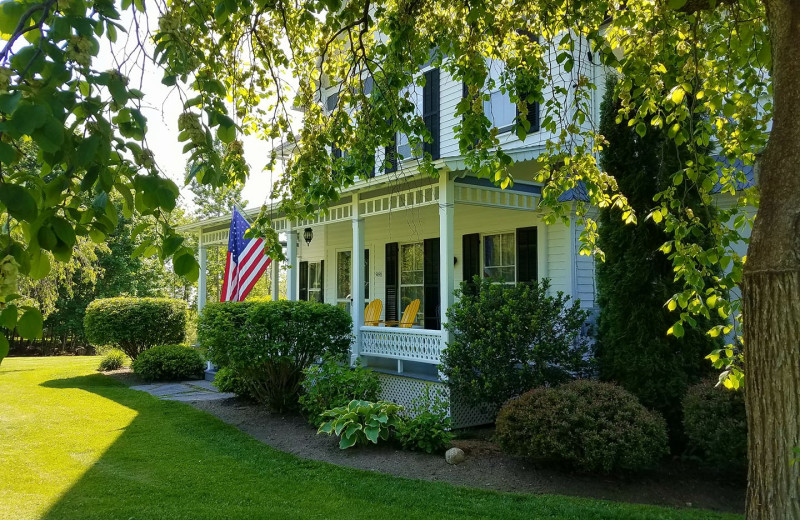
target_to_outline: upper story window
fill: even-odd
[[[386,147],[385,154],[387,161],[386,172],[397,170],[397,157],[400,156],[404,159],[420,156],[424,153],[429,153],[433,159],[438,159],[440,155],[440,76],[438,68],[433,68],[424,72],[425,80],[424,86],[411,85],[401,92],[401,96],[405,96],[413,102],[415,115],[422,117],[431,139],[422,143],[421,150],[412,150],[407,135],[400,133],[395,136],[395,144]]]
[[[501,91],[501,76],[506,67],[502,62],[493,60],[487,60],[488,73],[487,80],[487,90],[490,97],[483,102],[484,114],[500,132],[510,131],[517,116],[517,105],[511,101],[509,93]]]

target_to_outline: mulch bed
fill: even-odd
[[[357,449],[339,450],[337,438],[318,434],[301,416],[275,414],[256,404],[235,398],[214,401],[192,402],[193,406],[214,416],[274,448],[304,458],[414,479],[447,482],[456,485],[507,492],[568,495],[616,501],[742,513],[744,509],[745,484],[743,478],[734,482],[698,469],[697,465],[677,460],[667,461],[657,470],[625,476],[585,475],[549,467],[540,467],[528,461],[505,456],[491,440],[492,429],[488,428],[462,432],[453,444],[465,451],[466,461],[456,466],[447,464],[443,456],[404,451],[390,445],[365,446]],[[137,384],[135,376],[124,370],[109,374],[129,385]]]

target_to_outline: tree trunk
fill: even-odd
[[[760,178],[761,202],[751,239],[744,271],[743,301],[749,469],[746,513],[748,520],[777,520],[800,519],[800,464],[792,464],[793,448],[800,445],[800,43],[800,0],[765,0],[772,44],[774,108],[773,126],[768,145],[760,161]]]

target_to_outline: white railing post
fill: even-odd
[[[440,287],[441,349],[444,350],[450,340],[449,333],[446,328],[447,320],[447,311],[454,301],[454,217],[454,184],[449,179],[447,171],[440,173],[439,184],[439,216],[440,238]]]
[[[287,230],[287,272],[287,300],[294,301],[298,299],[298,277],[299,271],[297,263],[297,231],[292,229],[291,223]]]
[[[352,252],[351,256],[352,264],[351,271],[352,275],[351,292],[352,303],[351,308],[351,313],[353,324],[354,340],[351,350],[351,363],[355,363],[360,353],[361,331],[364,321],[365,298],[364,293],[365,280],[364,263],[364,220],[360,215],[360,208],[359,197],[357,193],[353,195],[352,223],[353,231]]]
[[[207,248],[203,243],[203,233],[201,229],[199,236],[198,243],[199,269],[197,304],[198,317],[205,306],[207,297]]]

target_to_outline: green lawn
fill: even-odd
[[[0,519],[179,519],[392,518],[627,519],[733,519],[737,516],[553,496],[530,496],[465,489],[439,483],[408,480],[303,460],[270,448],[211,416],[182,403],[161,401],[141,392],[132,391],[108,377],[93,372],[99,358],[9,358],[0,368]]]

